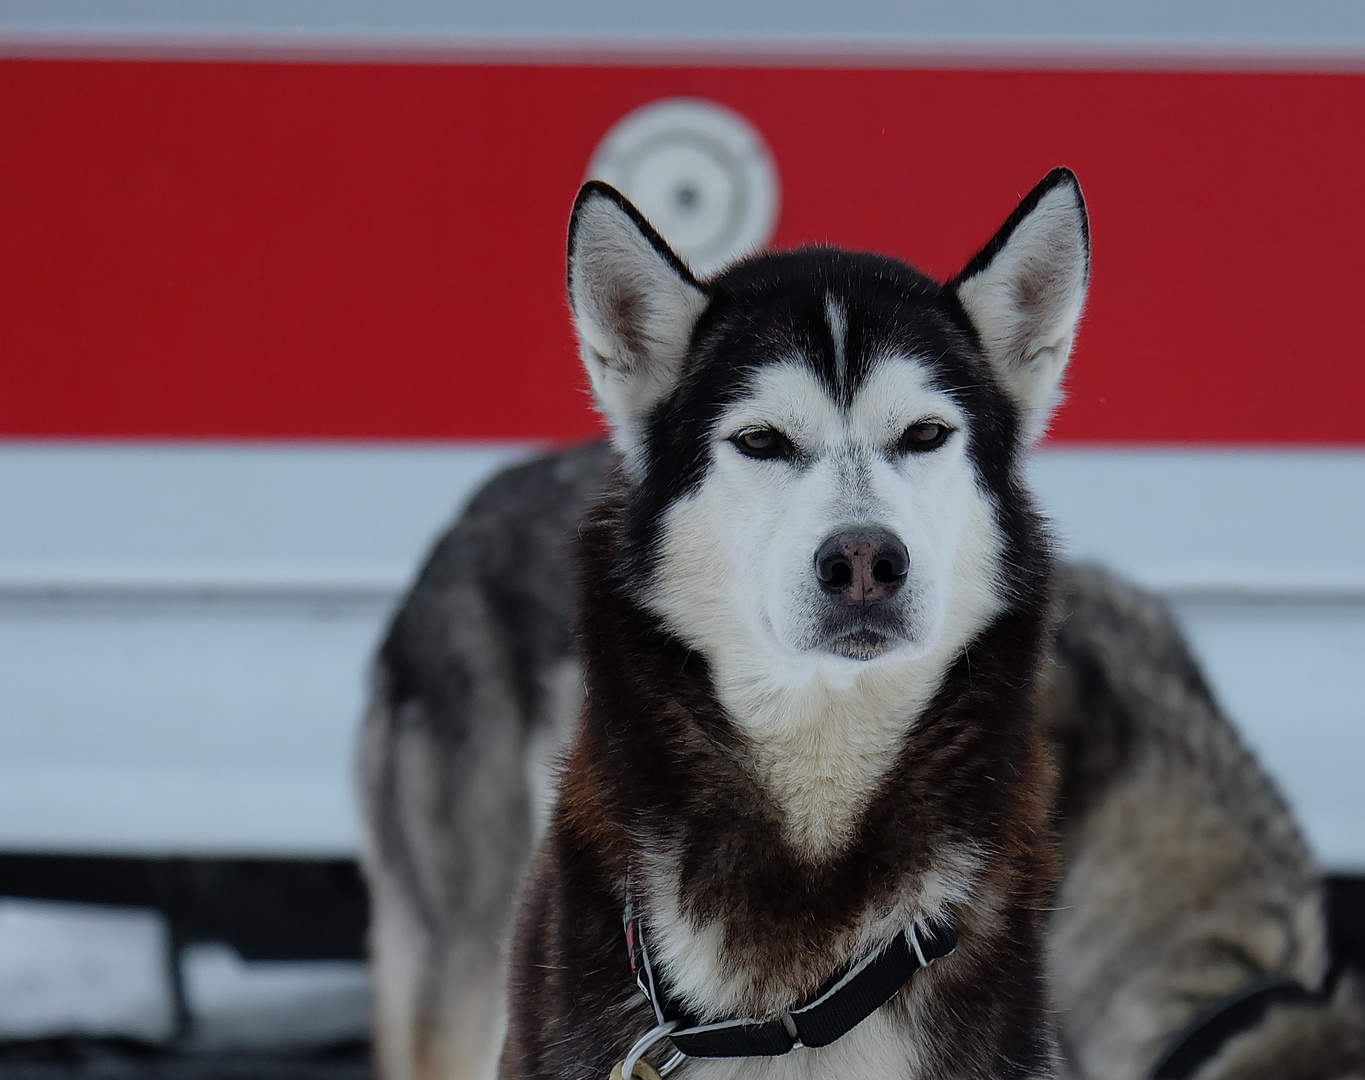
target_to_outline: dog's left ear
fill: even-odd
[[[1040,437],[1060,396],[1060,385],[1084,301],[1089,269],[1089,235],[1086,208],[1076,179],[1069,169],[1059,168],[1048,174],[1023,200],[988,245],[972,259],[950,285],[977,332],[987,358],[1022,412],[1024,437],[1030,442]]]
[[[642,421],[676,384],[681,375],[695,325],[710,300],[707,291],[634,206],[615,189],[599,181],[590,181],[579,191],[570,222],[568,242],[568,292],[580,344],[580,352],[600,409],[612,428],[613,440],[631,469],[637,464]]]

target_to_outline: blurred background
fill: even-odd
[[[1365,871],[1365,364],[1359,329],[1365,253],[1365,9],[1351,0],[1174,2],[653,2],[0,0],[0,1076],[366,1076],[367,994],[351,765],[369,655],[426,547],[483,478],[517,457],[598,434],[574,351],[562,284],[566,213],[587,174],[611,179],[641,204],[697,266],[712,267],[747,247],[821,241],[891,252],[938,276],[955,272],[1052,165],[1076,170],[1093,215],[1094,277],[1065,404],[1036,463],[1036,481],[1070,556],[1104,560],[1172,601],[1228,710],[1286,793],[1332,881],[1338,935],[1356,933]]]

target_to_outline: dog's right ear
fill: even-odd
[[[710,300],[706,289],[625,196],[603,182],[590,180],[579,192],[570,221],[568,243],[568,291],[580,345],[580,350],[598,405],[613,430],[613,440],[631,468],[637,463],[641,423],[653,407],[673,388],[681,374],[695,324]]]

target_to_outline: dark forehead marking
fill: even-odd
[[[807,364],[833,398],[847,407],[877,361],[890,352],[936,359],[964,342],[940,283],[889,257],[825,248],[810,248],[748,260],[714,281],[715,301],[698,331],[695,376],[715,387],[728,381],[718,367],[729,367],[736,390],[748,383],[756,369],[770,363],[795,359]],[[842,351],[834,340],[828,315],[831,301],[841,310],[844,335]],[[944,372],[951,383],[957,373]]]

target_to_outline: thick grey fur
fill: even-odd
[[[531,851],[549,758],[579,702],[570,631],[574,590],[567,550],[577,521],[611,463],[606,445],[592,444],[506,470],[488,483],[438,545],[400,608],[378,658],[360,758],[365,824],[364,864],[372,889],[379,1065],[386,1080],[488,1077],[501,1033],[502,952],[518,881]],[[1079,1080],[1134,1080],[1145,1075],[1170,1037],[1208,1004],[1267,974],[1288,974],[1317,989],[1327,965],[1319,872],[1285,804],[1221,712],[1170,615],[1157,599],[1094,567],[1063,567],[1058,585],[1059,622],[1044,700],[1060,771],[1059,814],[1066,866],[1050,934],[1052,984],[1068,1071]],[[1365,1076],[1365,1013],[1348,979],[1322,1004],[1278,1008],[1200,1069],[1196,1080],[1333,1080]]]

